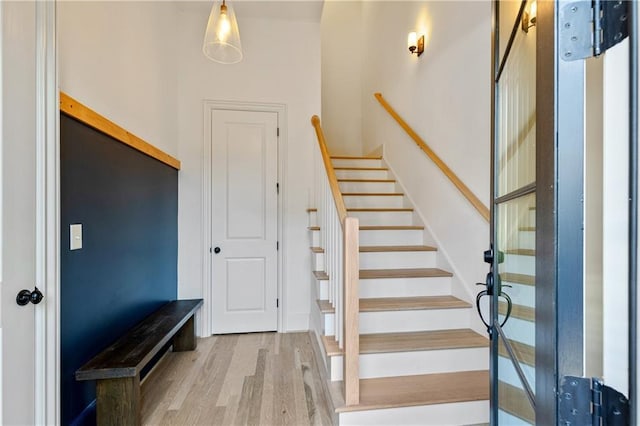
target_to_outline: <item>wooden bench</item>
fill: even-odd
[[[141,425],[140,372],[158,353],[168,343],[172,341],[174,351],[190,351],[196,348],[194,315],[203,303],[202,298],[192,300],[180,300],[169,302],[139,323],[118,340],[76,371],[75,376],[77,381],[96,380],[97,421],[98,425]]]

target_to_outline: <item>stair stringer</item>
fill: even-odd
[[[390,163],[386,159],[384,155],[384,144],[382,147],[382,164],[388,168],[388,172],[396,181],[396,185],[400,187],[405,196],[410,203],[414,210],[414,214],[424,227],[423,234],[424,244],[439,247],[436,256],[436,263],[439,268],[451,271],[453,274],[451,285],[452,295],[473,304],[475,303],[475,284],[466,282],[462,279],[462,275],[451,258],[447,253],[446,246],[441,239],[439,239],[433,229],[420,210],[417,204]],[[481,320],[477,317],[477,321],[471,321],[470,326],[473,330],[482,335],[486,334],[486,329]]]

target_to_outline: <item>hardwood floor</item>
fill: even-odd
[[[142,422],[146,425],[332,425],[332,414],[322,388],[321,376],[314,360],[312,344],[308,333],[253,333],[249,334],[223,335],[200,339],[196,351],[167,354],[149,375],[142,385]]]

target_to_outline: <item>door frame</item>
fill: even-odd
[[[278,170],[277,174],[280,190],[277,202],[277,236],[280,243],[277,253],[277,296],[280,302],[277,311],[277,332],[283,332],[287,330],[286,317],[285,313],[287,309],[285,270],[286,264],[286,247],[284,243],[286,235],[284,224],[286,223],[286,178],[285,174],[287,162],[287,105],[279,103],[265,103],[218,100],[203,100],[203,120],[204,126],[202,168],[202,191],[201,195],[202,209],[201,225],[202,231],[202,293],[204,301],[201,317],[199,335],[208,337],[212,332],[213,307],[211,302],[212,298],[212,259],[211,248],[213,243],[211,232],[212,227],[211,218],[211,191],[212,153],[211,140],[212,112],[216,110],[248,111],[259,112],[276,112],[279,132],[277,139],[278,146],[277,151]]]
[[[36,282],[30,285],[37,285],[46,297],[42,304],[26,308],[34,309],[35,321],[34,336],[35,340],[34,369],[35,373],[33,410],[36,424],[60,424],[60,398],[59,305],[59,249],[60,245],[59,212],[59,115],[57,55],[56,0],[43,2],[35,1],[35,11],[36,43],[34,52],[36,70],[34,77],[36,111],[35,124],[35,158],[36,182],[35,195],[36,209],[35,274]],[[0,112],[7,107],[0,85]],[[6,344],[0,326],[0,349]],[[0,351],[0,380],[4,365]],[[0,68],[3,64],[3,50],[0,45]],[[4,6],[0,4],[0,21],[4,15]],[[3,419],[2,403],[0,405],[0,424]],[[0,401],[2,401],[2,386],[0,386]],[[0,44],[4,37],[0,30]],[[0,131],[4,125],[0,117]],[[0,140],[0,147],[6,142]],[[0,239],[3,231],[0,225]],[[0,255],[2,247],[0,242]]]
[[[575,104],[584,104],[584,61],[565,62],[559,56],[557,27],[560,9],[570,0],[560,0],[556,2],[537,2],[536,55],[536,244],[535,357],[536,361],[535,406],[536,424],[556,424],[558,412],[556,392],[564,375],[582,376],[583,366],[583,312],[584,234],[582,228],[584,213],[584,167],[583,163],[584,141],[584,122],[583,109],[575,108]],[[497,251],[495,222],[497,194],[495,176],[497,133],[498,84],[504,59],[500,57],[499,34],[499,0],[493,2],[492,85],[492,169],[491,244]],[[491,313],[492,320],[491,369],[491,424],[497,424],[498,348],[498,296],[496,292],[493,297]],[[519,26],[527,0],[522,0],[504,56],[508,56]],[[498,282],[498,256],[494,256],[493,265],[494,282]]]
[[[61,416],[60,399],[60,225],[59,98],[57,52],[57,2],[55,1],[36,2],[36,181],[36,280],[45,297],[44,302],[36,307],[35,336],[36,341],[35,368],[35,416],[36,424],[59,424]]]

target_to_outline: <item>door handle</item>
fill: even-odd
[[[16,303],[21,306],[25,306],[30,302],[34,304],[39,304],[43,300],[44,296],[36,286],[32,292],[26,289],[21,290],[16,297]]]
[[[214,249],[214,253],[217,254],[219,254],[221,252],[221,248],[219,247],[215,247]]]

